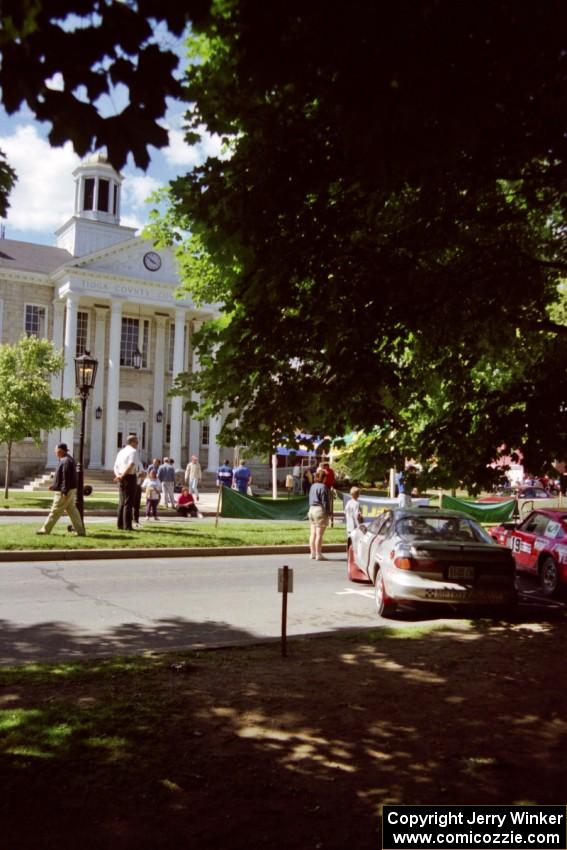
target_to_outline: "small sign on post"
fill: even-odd
[[[282,593],[282,614],[281,637],[282,657],[287,657],[287,594],[293,591],[293,570],[286,565],[278,569],[278,592]]]

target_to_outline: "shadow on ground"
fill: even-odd
[[[480,621],[467,631],[450,624],[435,631],[383,629],[360,635],[290,641],[290,658],[281,658],[278,644],[209,652],[55,665],[47,669],[31,666],[0,672],[0,796],[1,847],[12,850],[186,850],[324,849],[379,848],[381,804],[430,804],[563,803],[567,787],[567,695],[563,683],[567,641],[564,621],[542,620],[535,623]],[[13,630],[2,624],[2,649],[30,657],[37,642],[51,641],[55,650],[84,652],[84,640],[53,623],[34,630]],[[169,620],[155,624],[155,647],[178,645],[201,628],[214,628],[223,642],[251,636],[217,624]],[[123,626],[110,635],[103,648],[114,651],[134,651],[141,637],[148,644],[147,628]]]
[[[218,621],[195,622],[176,617],[167,619],[155,620],[150,624],[124,623],[109,630],[103,635],[82,632],[66,623],[54,622],[43,622],[30,627],[17,626],[5,620],[0,620],[0,665],[29,663],[39,658],[55,661],[69,661],[89,658],[93,656],[109,656],[157,651],[170,651],[199,645],[218,646],[247,643],[257,638],[248,632]]]

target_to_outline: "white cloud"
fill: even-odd
[[[73,214],[74,183],[72,173],[80,161],[70,143],[53,149],[32,125],[19,125],[8,135],[0,136],[0,148],[5,152],[8,162],[17,172],[18,180],[11,196],[7,219],[9,236],[10,227],[20,230],[41,233],[47,230],[54,231]]]
[[[158,189],[163,185],[157,180],[147,174],[142,176],[127,176],[123,185],[124,195],[123,200],[135,207],[144,207],[150,194]]]
[[[170,165],[191,168],[202,163],[208,156],[217,156],[221,154],[222,143],[220,137],[209,133],[200,128],[202,135],[202,141],[194,145],[189,145],[185,140],[183,131],[169,127],[169,146],[163,150],[163,154]]]
[[[71,143],[67,143],[62,147],[54,148],[39,134],[37,126],[25,122],[0,135],[0,149],[5,152],[8,162],[17,172],[18,180],[10,198],[10,205],[7,217],[7,238],[44,241],[49,244],[54,244],[54,231],[72,216],[74,207],[74,181],[72,173],[82,160],[74,153]],[[147,223],[150,206],[146,198],[163,184],[149,175],[130,175],[126,172],[122,189],[121,224],[139,229]]]
[[[15,116],[7,117],[0,105],[0,150],[4,151],[10,165],[17,171],[18,181],[10,196],[6,233],[7,238],[50,244],[55,242],[54,232],[73,215],[75,190],[72,173],[81,162],[69,142],[58,148],[52,148],[46,138],[48,126],[34,122],[32,115],[22,110]],[[157,152],[146,175],[131,165],[123,170],[125,179],[122,185],[121,224],[139,229],[146,225],[153,205],[147,203],[148,196],[171,179],[205,161],[208,156],[223,156],[220,137],[210,134],[203,128],[201,141],[195,145],[187,145],[181,127],[185,116],[171,114],[167,123],[170,145]]]
[[[147,199],[153,192],[162,187],[163,183],[148,175],[131,176],[125,173],[125,180],[122,186],[121,224],[125,226],[134,227],[139,230],[147,224],[150,210],[154,205],[148,203]]]

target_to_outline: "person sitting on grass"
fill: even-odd
[[[157,513],[158,505],[161,497],[162,485],[157,476],[156,470],[152,468],[149,471],[148,475],[142,484],[142,488],[146,497],[146,519],[149,520],[152,515],[155,520],[159,520]]]
[[[196,518],[203,515],[198,513],[193,496],[192,495],[187,487],[183,487],[181,492],[178,497],[176,506],[176,510],[179,515],[185,517],[189,516]]]

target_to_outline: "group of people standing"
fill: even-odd
[[[142,495],[145,494],[146,519],[160,520],[157,510],[162,498],[165,508],[169,507],[182,516],[200,516],[195,501],[188,487],[183,487],[176,501],[175,494],[176,474],[174,458],[155,459],[146,468],[141,461],[137,449],[139,440],[134,434],[128,437],[126,446],[118,452],[114,466],[115,479],[120,487],[117,525],[119,529],[131,531],[139,529],[140,510]],[[198,498],[198,483],[201,477],[199,461],[193,456],[192,460],[197,462],[199,473],[195,473],[197,500]]]
[[[146,468],[140,459],[138,451],[138,437],[130,435],[125,446],[118,452],[114,466],[115,479],[119,485],[119,501],[117,524],[119,529],[129,531],[140,529],[139,518],[142,495],[146,497],[146,519],[159,520],[157,509],[163,495],[164,502],[183,516],[200,516],[196,504],[199,498],[199,486],[202,479],[202,470],[197,456],[193,455],[185,470],[185,485],[175,501],[175,466],[173,458],[156,459]],[[48,534],[63,513],[68,513],[77,536],[85,536],[84,523],[76,505],[77,487],[78,483],[76,465],[65,443],[59,443],[55,449],[59,462],[51,489],[56,493],[50,514],[37,534]],[[327,560],[322,551],[323,538],[332,514],[332,503],[335,474],[328,463],[323,463],[315,472],[309,489],[310,557],[318,561]],[[227,459],[216,472],[218,486],[230,487],[234,485],[240,493],[247,494],[252,480],[251,472],[243,459],[234,470]],[[357,505],[358,493],[351,490],[353,506],[347,505],[347,525],[354,526],[360,521]]]
[[[312,483],[309,490],[309,510],[308,515],[310,523],[310,558],[321,561],[327,559],[322,552],[322,548],[324,533],[329,524],[332,511],[333,488],[335,481],[335,474],[329,463],[324,463],[314,471]]]
[[[245,461],[241,460],[239,464],[233,469],[230,464],[229,460],[225,460],[223,464],[217,469],[217,486],[233,487],[240,493],[244,495],[251,495],[250,491],[250,487],[252,479],[251,471],[246,465]]]

